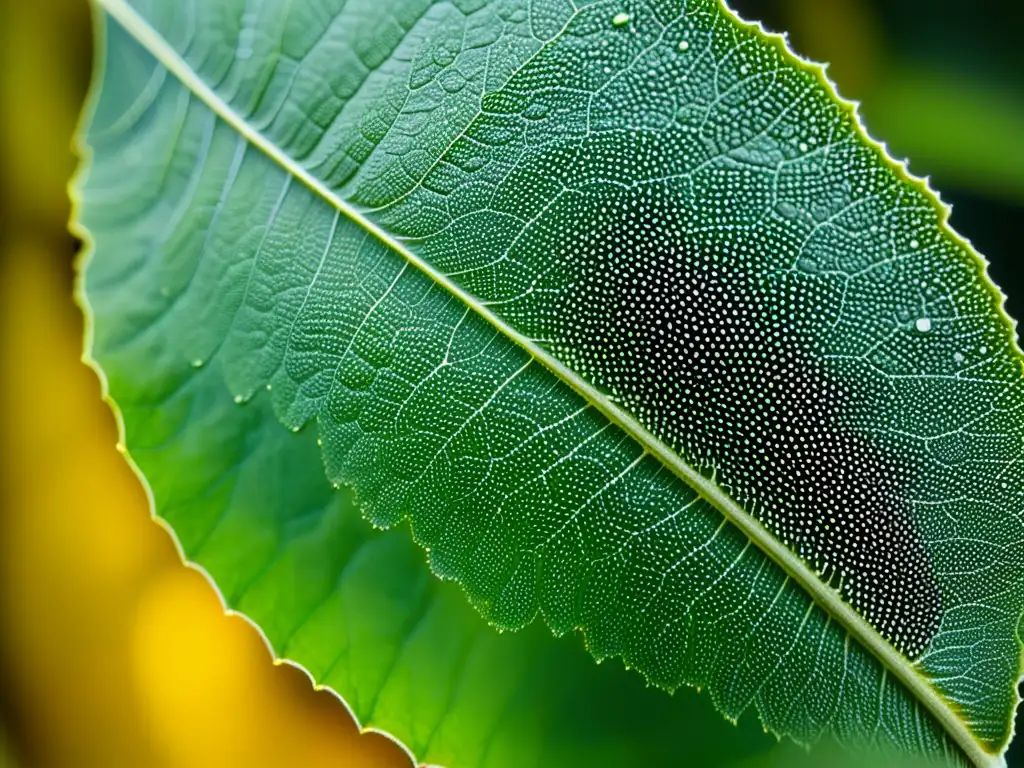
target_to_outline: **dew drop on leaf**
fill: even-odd
[[[785,219],[795,219],[798,215],[798,209],[790,203],[786,202],[779,202],[776,206],[776,212]]]

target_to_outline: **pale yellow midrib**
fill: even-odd
[[[904,684],[949,734],[970,760],[980,768],[1006,766],[1003,758],[986,753],[963,721],[944,698],[890,644],[832,589],[825,585],[809,567],[712,482],[687,464],[667,446],[648,432],[640,423],[532,340],[521,334],[445,275],[439,272],[346,202],[269,140],[250,126],[202,80],[169,44],[124,0],[94,0],[115,19],[152,55],[223,120],[282,167],[342,213],[406,259],[485,319],[636,440],[649,453],[655,456],[734,524],[795,581],[852,636],[875,656],[885,668]]]

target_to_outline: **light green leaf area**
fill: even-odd
[[[681,737],[719,739],[688,697],[671,698],[655,688],[700,687],[728,719],[753,710],[765,728],[807,744],[822,738],[980,764],[996,763],[1010,737],[1021,658],[1024,392],[1012,329],[978,256],[947,228],[937,200],[864,138],[850,107],[837,100],[818,71],[712,1],[575,4],[559,0],[278,2],[101,0],[97,27],[107,31],[83,142],[77,225],[91,246],[80,289],[91,319],[90,351],[124,420],[125,441],[188,558],[208,569],[230,605],[255,619],[277,650],[344,695],[359,716],[400,737],[419,758],[457,765],[566,764],[567,754],[620,756],[636,748],[668,761]],[[384,529],[408,520],[433,572],[463,588],[433,581],[403,529],[377,534],[355,519],[348,491],[329,493],[330,484],[353,488],[363,516]],[[643,676],[599,666],[557,636],[577,630],[595,658],[619,657]],[[573,704],[610,690],[621,710]],[[731,748],[757,750],[757,739],[737,735]]]

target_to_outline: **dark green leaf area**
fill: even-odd
[[[370,215],[523,334],[548,348],[601,392],[618,392],[623,407],[692,463],[715,474],[742,505],[835,582],[881,633],[921,664],[957,702],[997,699],[1010,708],[1019,659],[1016,625],[1024,600],[1017,576],[1024,557],[1019,508],[1024,479],[1021,426],[1010,416],[1024,401],[1010,329],[976,255],[944,227],[942,207],[861,135],[851,110],[834,99],[814,69],[792,66],[782,48],[725,19],[716,2],[630,7],[628,24],[612,24],[618,9],[601,3],[581,9],[501,87],[483,96],[480,111],[390,203],[374,196],[381,171],[355,179],[351,198],[378,206]],[[707,262],[728,285],[729,301],[748,316],[784,310],[791,336],[747,339],[748,374],[759,360],[782,365],[791,353],[799,372],[770,390],[771,370],[760,370],[752,388],[732,386],[735,403],[693,388],[687,405],[655,396],[658,387],[680,395],[695,381],[702,357],[659,366],[656,342],[629,344],[627,313],[569,331],[567,311],[594,312],[663,281],[657,270],[685,262],[696,272]],[[689,322],[667,303],[653,319],[639,303],[628,322],[645,326]],[[1001,668],[1001,688],[976,684],[948,670]],[[1008,718],[970,717],[981,733],[1006,733]],[[785,490],[799,485],[807,497],[795,502]],[[721,376],[727,363],[705,349]],[[715,330],[719,343],[743,329]],[[638,372],[658,369],[661,385]],[[755,396],[777,412],[758,412]],[[629,374],[630,389],[614,379]],[[586,282],[599,279],[605,295]]]
[[[920,654],[937,630],[940,618],[939,593],[904,499],[907,468],[841,424],[854,386],[819,370],[806,351],[817,330],[833,321],[837,297],[828,283],[794,271],[757,279],[743,269],[752,262],[741,253],[729,259],[711,256],[730,252],[729,242],[710,243],[704,254],[688,255],[671,206],[630,202],[622,205],[624,223],[604,227],[581,212],[588,234],[573,265],[580,278],[563,291],[550,311],[551,349],[589,379],[601,383],[654,434],[714,478],[777,535],[822,572],[878,630],[909,656]]]

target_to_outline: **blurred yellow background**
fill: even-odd
[[[257,632],[240,618],[225,616],[216,595],[199,573],[184,568],[167,534],[150,520],[144,492],[115,449],[116,431],[94,375],[80,363],[82,320],[71,300],[73,241],[67,234],[66,183],[74,168],[69,141],[89,77],[90,33],[86,0],[0,0],[0,408],[0,766],[407,766],[409,760],[395,744],[376,734],[360,735],[344,707],[328,693],[315,692],[305,675],[290,666],[274,666]],[[920,144],[902,150],[926,162],[915,171],[943,173],[955,184],[1017,205],[1024,196],[1024,153],[1008,157],[997,145],[1024,125],[1024,102],[968,85],[970,120],[981,121],[986,140],[965,141],[962,124],[950,119],[928,131],[902,130],[899,83],[893,72],[931,72],[891,56],[872,3],[856,0],[784,0],[776,4],[809,54],[835,61],[832,72],[847,95],[865,98],[869,121],[876,110],[883,135],[921,136]],[[947,117],[963,107],[927,101],[927,76],[911,95]],[[937,76],[941,99],[950,97],[949,81]],[[1000,106],[986,119],[986,99]]]
[[[116,433],[93,373],[79,363],[81,321],[77,310],[69,304],[67,276],[58,273],[46,244],[23,238],[11,244],[0,275],[0,341],[6,372],[0,414],[3,425],[2,477],[4,514],[0,536],[0,620],[4,632],[4,694],[21,765],[30,766],[377,766],[410,764],[398,747],[375,733],[361,737],[346,710],[327,692],[314,693],[308,678],[295,668],[270,664],[270,655],[256,631],[240,618],[227,616],[202,574],[183,567],[169,536],[149,519],[146,498],[136,478],[114,449]]]

